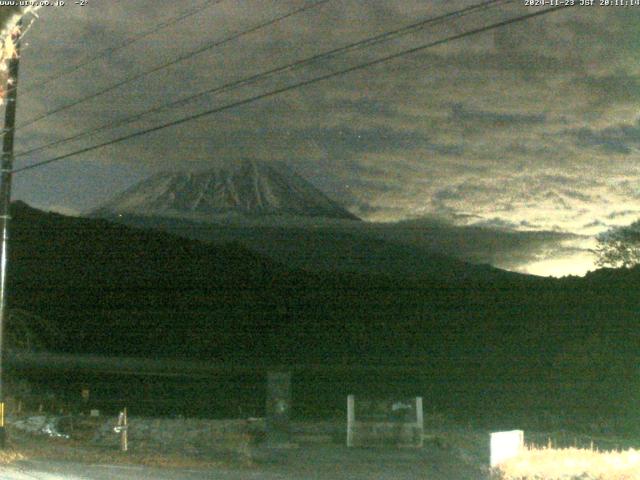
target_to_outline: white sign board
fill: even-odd
[[[524,449],[524,432],[521,430],[515,430],[511,431],[490,433],[490,465],[492,468],[497,466],[509,459],[518,455]]]

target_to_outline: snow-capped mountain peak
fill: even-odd
[[[173,216],[203,217],[230,214],[250,217],[279,215],[347,219],[358,219],[284,164],[246,160],[205,171],[195,172],[166,172],[157,174],[135,185],[105,204],[92,214],[99,216],[135,215],[148,216]]]

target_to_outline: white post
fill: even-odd
[[[416,397],[416,426],[419,434],[418,445],[421,448],[423,445],[424,423],[423,412],[423,401],[422,397]]]
[[[355,407],[354,409],[355,398],[353,394],[348,395],[347,402],[347,447],[353,447],[353,439],[355,424]]]
[[[127,408],[125,407],[123,411],[123,429],[121,435],[122,435],[121,440],[121,451],[125,452],[128,451],[128,425]]]
[[[119,413],[118,420],[118,425],[114,429],[115,432],[120,434],[120,447],[123,452],[128,450],[128,425],[127,410],[125,406],[124,410]]]

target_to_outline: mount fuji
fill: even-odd
[[[106,217],[115,217],[131,215],[145,217],[166,217],[205,221],[227,216],[245,218],[271,217],[275,216],[351,220],[360,220],[284,164],[245,160],[200,172],[166,172],[157,174],[133,186],[92,212],[91,216]]]

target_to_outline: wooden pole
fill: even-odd
[[[8,64],[7,91],[4,132],[0,172],[0,224],[1,236],[0,259],[0,404],[2,411],[2,416],[0,420],[0,449],[4,449],[6,442],[6,432],[4,422],[4,391],[3,367],[2,363],[4,350],[3,339],[3,331],[7,316],[6,299],[6,288],[8,253],[11,189],[13,170],[15,122],[17,95],[17,88],[22,20],[18,20],[15,31],[10,33],[15,46],[15,52]]]

